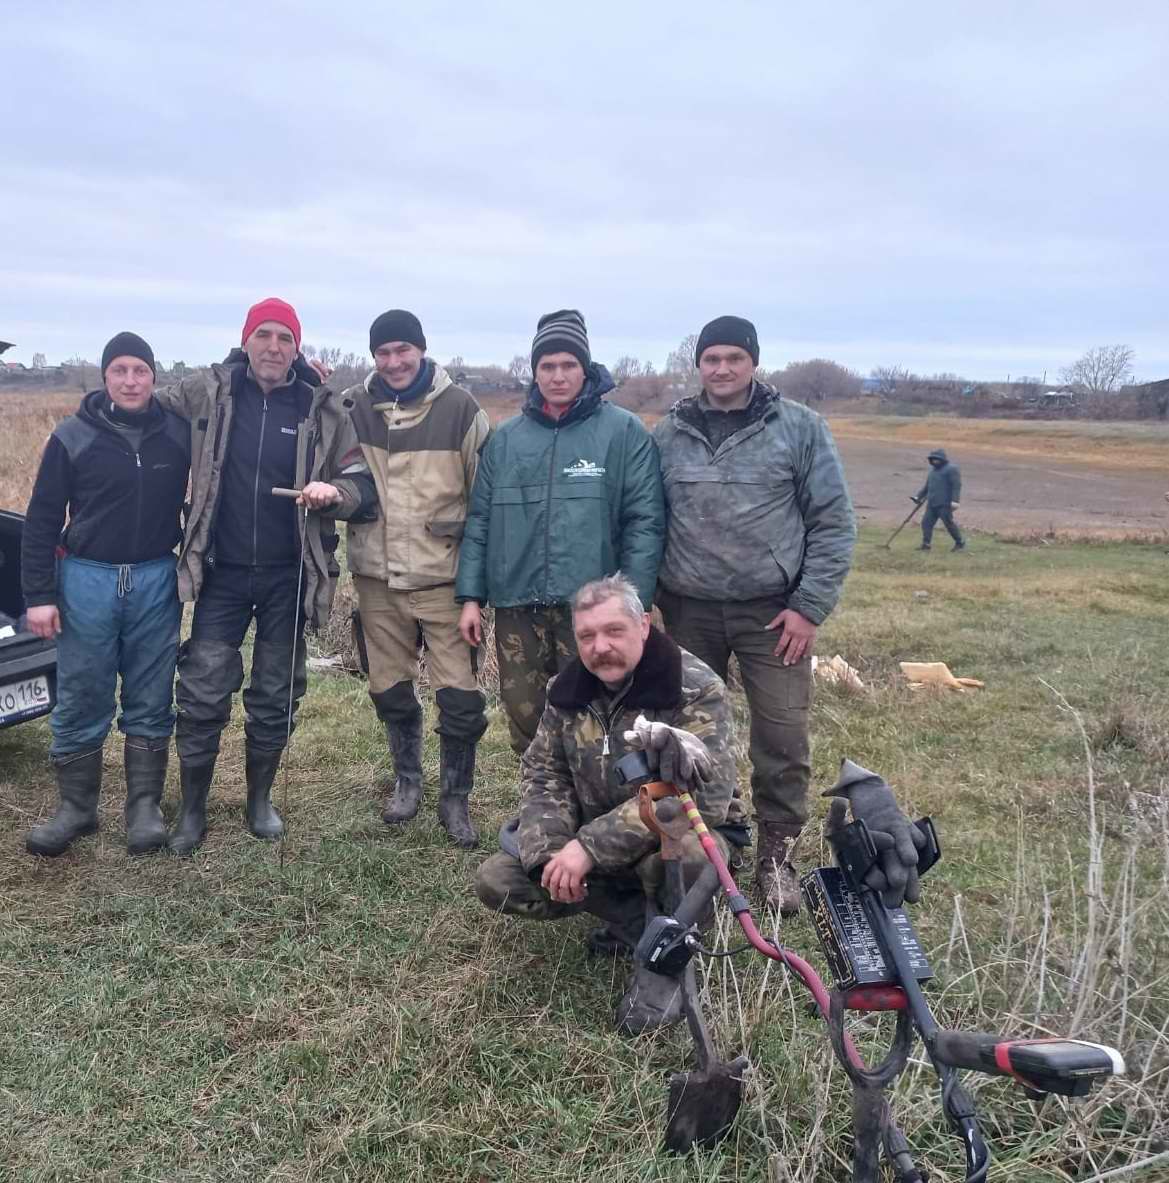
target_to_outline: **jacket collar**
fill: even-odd
[[[657,628],[651,627],[642,658],[634,671],[631,683],[622,700],[622,709],[663,710],[677,708],[682,702],[682,666],[681,651],[677,644]],[[558,708],[566,710],[584,710],[602,694],[602,682],[587,670],[578,656],[556,679],[549,693],[549,701]]]
[[[754,381],[748,405],[743,410],[745,414],[741,430],[780,412],[781,400],[779,393],[765,383]],[[706,431],[704,416],[708,406],[701,392],[678,401],[671,409],[671,413],[677,420],[700,433],[705,439]]]
[[[585,382],[580,393],[565,413],[557,420],[543,411],[543,398],[534,379],[523,408],[523,413],[542,425],[551,428],[561,428],[585,419],[596,411],[604,400],[604,395],[616,388],[607,368],[597,363],[591,363],[586,372]]]

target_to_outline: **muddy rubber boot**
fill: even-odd
[[[395,786],[383,809],[382,818],[389,825],[404,824],[417,814],[423,795],[423,786],[421,760],[422,748],[422,717],[421,713],[405,722],[385,722],[388,745],[394,763]]]
[[[191,854],[204,840],[207,827],[206,811],[207,801],[215,767],[215,758],[206,763],[189,763],[180,759],[181,809],[175,829],[168,842],[168,850],[182,857]]]
[[[69,755],[51,760],[56,775],[60,801],[56,812],[50,820],[32,828],[26,837],[26,848],[30,854],[53,857],[63,854],[76,838],[96,832],[98,828],[97,810],[102,778],[102,748]]]
[[[264,839],[278,839],[284,832],[284,824],[279,814],[271,804],[271,790],[283,752],[262,750],[247,747],[245,763],[247,787],[246,817],[248,828],[254,836]]]
[[[759,842],[756,860],[756,886],[766,906],[778,910],[783,917],[791,917],[799,912],[801,900],[798,874],[791,860],[791,852],[802,830],[800,826],[759,820]]]
[[[438,803],[438,816],[441,824],[455,844],[464,849],[473,849],[479,844],[479,833],[469,818],[468,799],[474,784],[476,744],[445,736],[440,736],[441,750],[440,795]]]
[[[616,1009],[615,1024],[617,1031],[624,1035],[637,1035],[673,1025],[683,1019],[681,978],[658,974],[640,965],[633,971],[625,992]]]
[[[127,735],[124,744],[124,764],[126,784],[125,820],[128,852],[135,855],[160,850],[168,844],[168,834],[161,810],[170,745],[170,738],[158,739]]]

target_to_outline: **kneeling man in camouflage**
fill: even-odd
[[[574,597],[572,622],[578,655],[548,686],[547,703],[535,737],[522,758],[521,815],[501,834],[502,851],[485,860],[477,873],[475,890],[486,907],[528,919],[556,919],[587,911],[605,922],[589,939],[594,952],[619,952],[634,947],[649,916],[662,909],[664,885],[659,839],[640,821],[636,789],[619,783],[614,766],[626,752],[642,746],[664,776],[690,791],[725,854],[749,841],[732,748],[732,712],[724,683],[710,668],[651,626],[635,585],[619,574],[587,583]],[[630,1035],[667,1025],[681,1018],[679,981],[638,968],[617,1010],[617,1029]],[[686,883],[694,881],[706,861],[692,833],[682,845]],[[625,737],[641,729],[636,743]]]

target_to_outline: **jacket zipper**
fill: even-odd
[[[253,505],[253,539],[252,566],[258,565],[258,503],[260,479],[260,467],[262,459],[268,407],[267,395],[263,396],[261,424],[259,436],[254,484]]]
[[[134,551],[136,555],[141,553],[141,533],[143,486],[143,468],[139,451],[135,451],[134,455],[136,467],[137,483],[136,515],[135,522],[135,547]]]
[[[553,430],[553,438],[550,456],[548,491],[546,503],[545,540],[545,557],[543,599],[544,604],[549,604],[550,560],[550,547],[552,492],[554,476],[556,447],[559,429],[558,424]],[[608,740],[606,735],[606,745],[604,755],[608,753]]]

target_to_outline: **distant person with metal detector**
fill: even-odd
[[[924,485],[912,499],[919,505],[925,502],[926,510],[922,520],[922,541],[919,549],[925,551],[931,550],[933,530],[937,521],[941,520],[954,542],[953,551],[965,550],[966,543],[954,518],[954,511],[958,508],[961,494],[961,476],[959,467],[949,460],[944,449],[938,448],[931,452],[927,458],[931,470]]]
[[[375,521],[348,524],[347,558],[357,592],[371,698],[386,732],[397,781],[382,815],[387,824],[401,824],[416,816],[422,797],[422,709],[416,690],[419,628],[425,638],[427,670],[437,706],[441,757],[438,817],[453,842],[466,849],[476,846],[479,836],[469,816],[468,799],[474,784],[476,746],[487,726],[484,697],[478,685],[475,651],[460,634],[454,583],[471,490],[490,423],[474,398],[427,356],[422,324],[413,313],[395,309],[381,314],[371,325],[369,343],[376,371],[343,393],[350,401],[358,439],[377,488],[380,511]]]
[[[157,392],[161,402],[189,421],[192,447],[191,500],[177,569],[180,598],[195,602],[190,638],[181,647],[178,666],[176,743],[181,769],[182,809],[169,845],[174,854],[189,854],[204,840],[207,824],[207,801],[223,730],[229,721],[232,698],[244,682],[241,647],[250,624],[256,622],[250,681],[244,692],[248,829],[257,837],[271,839],[283,834],[283,821],[271,802],[271,788],[306,685],[303,628],[320,628],[328,619],[339,568],[333,555],[339,542],[335,521],[375,512],[376,492],[350,418],[348,400],[321,384],[320,376],[300,355],[301,325],[293,307],[271,297],[247,310],[239,349],[233,349],[223,363]],[[273,488],[297,490],[296,500],[274,495]]]
[[[753,323],[732,315],[708,322],[699,335],[695,357],[704,389],[677,403],[653,431],[660,450],[669,524],[656,597],[668,634],[725,678],[731,654],[737,657],[750,712],[751,795],[759,831],[755,881],[769,905],[790,916],[800,909],[800,894],[791,851],[808,817],[807,795],[810,776],[809,714],[812,695],[811,660],[817,629],[834,608],[850,566],[855,539],[854,517],[840,459],[827,424],[820,416],[755,379],[760,343]]]
[[[191,457],[187,425],[163,409],[153,395],[157,367],[150,344],[132,332],[121,332],[107,343],[101,361],[103,388],[86,394],[78,411],[57,425],[45,446],[23,529],[21,573],[29,630],[45,639],[57,638],[57,701],[51,716],[50,759],[58,781],[59,805],[53,818],[32,828],[25,841],[30,854],[62,855],[77,837],[96,831],[102,778],[102,746],[115,716],[117,683],[121,677],[119,728],[124,734],[126,840],[129,852],[136,855],[165,847],[168,838],[161,807],[174,716],[173,691],[181,612],[176,586],[174,550],[182,535],[181,517]]]
[[[651,915],[663,911],[665,882],[658,838],[640,818],[636,787],[623,785],[614,772],[618,760],[633,748],[624,733],[637,730],[638,715],[645,715],[636,749],[645,748],[664,780],[688,787],[725,856],[748,843],[749,835],[736,777],[731,706],[722,680],[706,665],[651,625],[636,586],[621,574],[587,583],[576,595],[571,612],[577,656],[549,683],[547,704],[535,736],[521,760],[521,813],[501,834],[502,851],[485,860],[476,876],[476,893],[488,908],[527,919],[552,920],[588,911],[604,922],[589,940],[594,953],[632,951]],[[615,1015],[619,1030],[632,1035],[676,1022],[681,1016],[680,986],[674,979],[637,968]],[[691,878],[706,862],[699,842],[690,836],[682,846],[683,872]]]
[[[483,451],[461,548],[455,594],[462,607],[460,628],[468,645],[481,643],[481,607],[488,602],[495,607],[495,639],[501,698],[507,714],[513,751],[521,755],[535,735],[543,711],[547,680],[571,663],[575,656],[569,601],[582,584],[620,570],[634,583],[647,609],[652,603],[665,529],[658,449],[638,416],[606,400],[615,385],[607,370],[592,360],[584,319],[577,310],[565,309],[541,316],[532,344],[531,361],[534,378],[522,412],[498,426]]]

